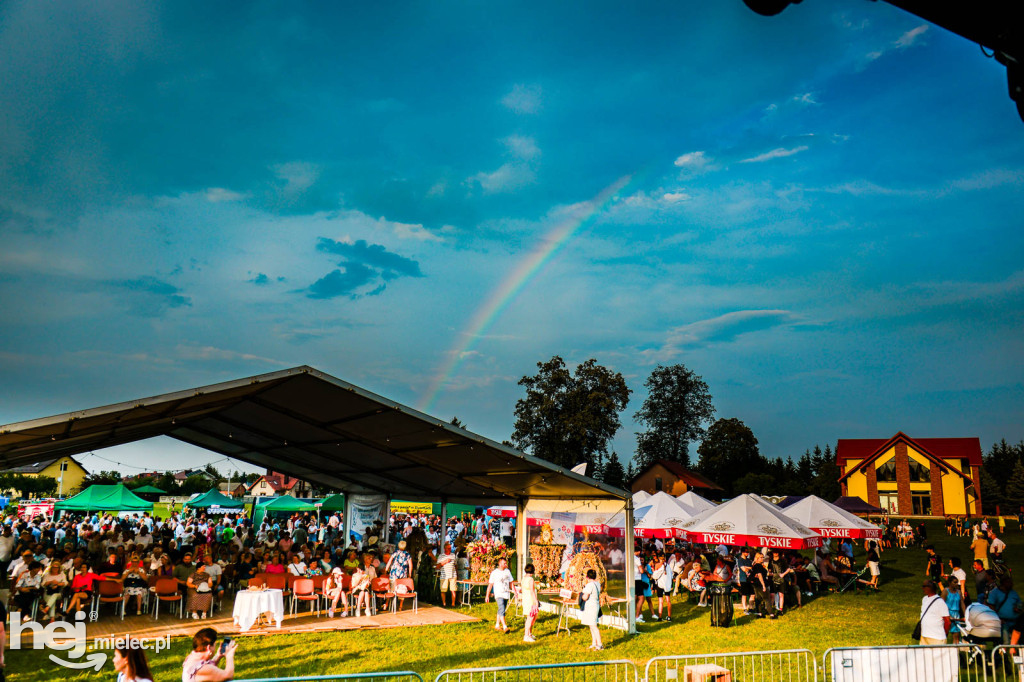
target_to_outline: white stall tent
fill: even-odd
[[[823,537],[836,538],[871,539],[881,538],[882,532],[880,528],[814,495],[810,495],[782,510],[785,515],[800,522]]]
[[[681,527],[687,539],[695,543],[735,546],[746,546],[785,549],[798,549],[815,548],[821,546],[821,536],[797,521],[786,516],[782,511],[757,495],[745,494],[734,498],[685,522]]]
[[[718,505],[708,500],[691,490],[675,498],[686,508],[692,510],[692,515],[694,516],[714,508]]]

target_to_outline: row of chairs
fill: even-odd
[[[301,602],[309,604],[311,614],[315,611],[318,616],[326,609],[331,598],[325,593],[324,586],[328,577],[322,575],[305,578],[284,574],[258,574],[248,581],[248,585],[265,585],[269,588],[281,590],[290,604],[290,612],[295,615]],[[371,613],[377,614],[379,604],[393,612],[397,611],[398,605],[409,599],[413,601],[413,611],[418,612],[418,597],[412,579],[397,579],[395,591],[391,591],[389,578],[381,577],[373,580],[370,587],[371,599]],[[351,577],[345,573],[342,579],[342,588],[346,593],[351,591]]]

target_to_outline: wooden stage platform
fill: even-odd
[[[477,622],[481,619],[458,612],[431,605],[420,605],[417,614],[408,608],[398,613],[382,612],[377,615],[328,619],[325,610],[322,616],[311,615],[307,612],[293,616],[286,613],[280,629],[272,625],[255,626],[246,633],[241,633],[233,623],[231,603],[226,599],[223,610],[206,619],[179,619],[176,614],[169,614],[162,610],[158,622],[149,615],[127,615],[123,621],[109,608],[103,608],[98,622],[87,623],[87,637],[90,642],[95,638],[132,636],[147,639],[167,636],[191,638],[198,629],[211,626],[221,635],[237,637],[303,633],[408,627]],[[31,633],[26,631],[22,636],[26,643],[31,641]]]

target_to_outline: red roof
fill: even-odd
[[[282,474],[274,473],[275,474],[265,475],[256,480],[250,488],[258,484],[260,480],[265,481],[275,492],[286,491],[293,489],[300,479],[289,477]]]
[[[967,459],[971,466],[982,466],[982,452],[979,438],[926,438],[912,439],[901,432],[888,439],[838,439],[836,450],[837,463],[841,466],[849,459],[866,459],[877,453],[880,448],[901,439],[915,449],[919,447],[938,459]]]
[[[702,488],[716,490],[723,490],[720,486],[699,474],[685,468],[679,463],[667,460],[655,460],[650,464],[638,473],[634,480],[644,473],[654,465],[660,465],[666,469],[682,481],[689,487]]]

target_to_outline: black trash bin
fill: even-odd
[[[709,598],[711,622],[711,627],[727,627],[731,624],[733,617],[733,607],[731,598],[732,584],[727,582],[709,582],[706,588]]]

